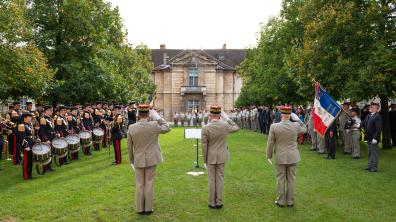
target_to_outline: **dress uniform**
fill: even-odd
[[[270,128],[267,149],[267,158],[272,160],[273,153],[275,153],[276,161],[276,181],[278,198],[274,203],[282,208],[286,203],[289,207],[294,205],[294,183],[296,175],[296,165],[300,160],[300,155],[297,144],[297,138],[300,133],[306,133],[306,126],[301,122],[298,117],[294,114],[292,114],[291,119],[296,122],[289,121],[292,110],[290,106],[282,106],[280,110],[282,118],[281,122],[272,124]]]
[[[310,136],[311,140],[311,151],[316,151],[317,149],[317,136],[316,132],[314,128],[314,122],[312,116],[312,112],[314,111],[314,107],[312,105],[311,108],[307,115],[307,120],[308,132]]]
[[[352,155],[352,158],[355,159],[360,159],[360,150],[361,132],[360,127],[361,123],[361,119],[358,116],[358,111],[356,108],[352,108],[351,111],[351,118],[352,119],[348,120],[347,127],[347,131],[350,135],[351,139]]]
[[[16,165],[21,163],[21,159],[22,159],[21,155],[20,140],[18,130],[18,125],[22,122],[21,117],[20,102],[14,102],[13,104],[13,108],[11,109],[7,115],[7,119],[8,119],[13,123],[12,132],[9,137],[8,143],[9,145],[9,151],[13,156],[13,164]]]
[[[64,138],[68,135],[68,126],[66,114],[66,107],[64,106],[59,106],[59,115],[57,116],[56,117],[54,121],[55,121],[55,126],[54,128],[59,137]],[[68,164],[67,155],[66,156],[60,159],[59,161],[61,165],[66,164]]]
[[[71,109],[71,113],[67,116],[68,126],[68,130],[73,134],[78,134],[80,130],[81,121],[79,115],[78,117],[78,112],[76,107],[72,107]],[[73,152],[75,153],[71,153],[71,159],[74,160],[78,160],[79,158],[79,152]]]
[[[349,105],[350,105],[349,101],[345,101],[343,104],[343,110],[339,115],[338,120],[339,118],[339,129],[341,136],[342,142],[344,146],[344,153],[349,154],[352,152],[351,142],[351,138],[349,134],[347,132],[345,128],[345,126],[349,119],[350,114]]]
[[[364,121],[363,124],[365,131],[365,139],[367,140],[368,148],[368,167],[365,169],[371,172],[377,172],[378,168],[378,143],[380,142],[381,134],[382,122],[382,118],[379,112],[379,103],[375,102],[372,102],[370,108],[372,113],[368,115]]]
[[[35,143],[34,134],[34,130],[31,123],[31,119],[33,116],[33,114],[29,112],[26,112],[22,114],[22,119],[24,119],[23,124],[23,128],[19,129],[20,136],[22,143],[21,142],[21,147],[23,151],[23,162],[22,167],[23,175],[23,179],[26,180],[32,179],[32,173],[33,157],[32,148]]]
[[[129,125],[137,123],[136,122],[136,115],[135,102],[131,102],[130,101],[129,106],[127,109],[128,125],[129,128]]]
[[[91,114],[88,110],[87,106],[86,108],[82,115],[82,125],[83,129],[88,131],[92,131],[93,127],[93,122]],[[90,151],[90,144],[86,145],[84,145],[82,146],[84,155],[92,155]]]
[[[128,153],[131,165],[135,170],[135,174],[136,210],[138,214],[149,214],[153,212],[153,203],[154,181],[157,165],[163,162],[163,160],[158,139],[159,134],[166,133],[170,131],[169,125],[159,115],[156,111],[150,110],[149,105],[141,104],[138,107],[139,116],[140,120],[135,124],[129,126],[127,135]],[[149,121],[149,117],[154,121]]]
[[[221,112],[221,106],[210,106],[210,123],[202,128],[201,137],[203,161],[208,171],[209,200],[209,208],[221,208],[223,205],[223,200],[222,196],[224,185],[224,170],[225,164],[229,159],[229,155],[227,141],[227,136],[229,132],[235,132],[239,130],[239,127],[223,112]],[[222,117],[224,121],[220,120],[220,116]]]
[[[114,148],[115,164],[121,164],[121,145],[122,133],[122,129],[121,127],[124,121],[122,116],[119,112],[120,108],[119,106],[115,106],[114,109],[115,114],[111,130],[111,134]]]
[[[40,127],[38,134],[41,141],[50,144],[53,139],[55,138],[55,134],[54,123],[52,117],[53,110],[52,106],[45,106],[43,115],[41,116],[39,121]],[[46,171],[52,171],[52,166],[51,168],[52,159],[49,164],[43,168]]]

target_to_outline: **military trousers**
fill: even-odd
[[[150,166],[152,167],[139,168],[135,167],[135,193],[136,211],[139,212],[143,212],[152,211],[153,209],[153,204],[154,186],[154,182],[156,171],[156,166]]]
[[[222,164],[208,164],[207,166],[208,172],[208,176],[209,196],[209,205],[214,206],[218,205],[222,205],[223,198],[222,197],[223,192],[224,188],[224,171],[225,165],[224,163]]]
[[[293,205],[294,203],[294,191],[295,187],[296,169],[296,164],[277,164],[276,167],[276,188],[278,197],[277,198],[277,202],[281,205]]]
[[[360,157],[360,144],[361,134],[360,130],[351,130],[349,133],[351,138],[352,152],[352,157]]]

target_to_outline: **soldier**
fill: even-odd
[[[203,114],[203,118],[205,125],[207,125],[209,120],[209,115],[207,111],[205,110]]]
[[[82,124],[83,130],[91,131],[93,128],[93,122],[91,114],[89,111],[90,106],[88,105],[90,104],[86,104],[82,115]],[[83,151],[84,155],[92,155],[90,151],[90,145],[83,145]]]
[[[191,126],[191,122],[192,116],[191,112],[188,112],[187,115],[187,126]]]
[[[16,165],[21,163],[21,159],[22,159],[21,155],[20,142],[20,138],[17,136],[19,135],[18,130],[18,123],[22,123],[21,118],[20,102],[14,102],[12,107],[7,114],[6,119],[8,119],[12,124],[12,132],[9,136],[8,145],[9,143],[9,151],[13,156],[13,164]]]
[[[148,104],[141,104],[138,106],[139,116],[139,121],[129,127],[127,135],[128,153],[131,165],[135,172],[136,210],[138,214],[149,214],[153,213],[153,203],[154,181],[157,165],[163,162],[162,156],[158,139],[159,134],[166,133],[170,131],[169,125],[159,115],[155,110],[151,110]],[[149,121],[150,118],[154,121]]]
[[[136,111],[135,102],[133,101],[132,100],[129,104],[129,106],[127,108],[128,125],[129,128],[129,125],[137,123],[136,122]]]
[[[114,152],[115,160],[113,163],[114,164],[121,164],[121,147],[122,131],[121,127],[124,121],[122,116],[120,113],[120,106],[114,106],[114,115],[113,120],[114,120],[112,124],[111,133],[114,148]]]
[[[96,107],[94,109],[92,116],[94,124],[95,127],[99,127],[103,129],[103,122],[102,118],[103,118],[102,114],[100,110],[102,109],[102,103],[100,102],[96,102]],[[95,141],[94,139],[93,144],[93,146],[95,151],[100,151],[100,143],[104,141]]]
[[[174,112],[173,119],[175,128],[176,127],[178,127],[179,115],[177,112]]]
[[[358,116],[358,112],[357,108],[352,108],[351,111],[351,119],[348,120],[347,127],[347,132],[349,133],[352,140],[351,139],[352,151],[352,158],[355,159],[360,159],[360,149],[361,133],[360,128],[361,120]]]
[[[212,209],[221,209],[223,206],[223,200],[222,196],[224,185],[224,172],[225,164],[229,159],[229,155],[227,141],[226,141],[228,133],[232,133],[238,131],[239,127],[222,111],[220,106],[210,106],[210,123],[202,128],[201,136],[203,160],[205,168],[208,170],[209,201],[208,207]],[[221,117],[224,121],[220,121]]]
[[[184,127],[185,125],[185,117],[186,117],[184,112],[181,112],[180,115],[181,126]]]
[[[317,135],[314,126],[314,122],[312,116],[312,115],[314,111],[314,107],[312,103],[310,107],[310,108],[307,114],[306,121],[307,119],[307,124],[308,132],[310,136],[311,142],[311,146],[310,150],[312,151],[316,151],[317,149]]]
[[[68,125],[68,129],[70,133],[74,134],[78,134],[80,130],[81,120],[79,116],[78,117],[78,112],[77,107],[73,107],[71,108],[71,112],[67,117]],[[73,152],[75,153],[71,153],[71,159],[74,160],[78,160],[79,158],[78,153],[80,152]]]
[[[317,133],[316,132],[317,137],[316,142],[317,140],[317,150],[318,154],[325,154],[325,138],[321,136]]]
[[[32,127],[32,122],[33,114],[29,112],[26,112],[22,114],[23,123],[23,125],[19,130],[21,141],[21,147],[23,151],[23,179],[26,180],[32,179],[32,167],[33,163],[32,156],[33,156],[32,152],[32,148],[33,146],[36,142],[36,140],[34,136],[34,130]]]
[[[362,124],[364,126],[365,132],[365,139],[367,140],[368,148],[368,167],[365,169],[371,172],[377,172],[378,168],[378,143],[380,142],[382,123],[382,118],[379,112],[379,103],[375,101],[371,103],[370,110],[371,112],[366,118]]]
[[[396,147],[396,100],[393,100],[391,103],[391,109],[389,113],[390,128],[391,132],[392,143],[392,147]]]
[[[339,128],[340,134],[344,148],[344,154],[351,154],[352,150],[351,145],[351,140],[350,136],[346,131],[345,126],[349,119],[350,113],[350,109],[349,111],[350,106],[350,102],[347,100],[343,102],[342,109],[343,110],[339,115],[338,119],[339,123]]]
[[[48,144],[51,144],[51,142],[55,137],[54,123],[52,117],[53,113],[53,109],[52,106],[46,105],[48,106],[44,106],[44,110],[43,114],[40,118],[40,122],[39,120],[40,126],[39,132],[38,134],[41,141]],[[44,167],[44,171],[53,171],[51,166],[52,160],[51,161],[48,165]]]
[[[69,132],[67,119],[66,114],[66,107],[62,105],[58,107],[59,111],[59,115],[55,118],[55,126],[54,128],[57,135],[55,136],[59,137],[64,138],[68,135]],[[60,159],[59,160],[59,161],[61,165],[65,164],[65,165],[69,164],[67,157],[67,154],[66,156]]]
[[[294,183],[296,175],[296,165],[300,160],[300,155],[297,144],[297,138],[299,133],[306,132],[306,128],[296,115],[291,113],[292,110],[290,106],[283,106],[280,108],[281,116],[281,122],[271,125],[269,135],[267,147],[267,155],[268,161],[272,164],[271,160],[274,152],[276,159],[276,179],[278,199],[274,203],[280,207],[284,207],[286,203],[291,208],[294,204]],[[286,191],[285,193],[285,185],[287,186]],[[291,118],[294,122],[290,122]]]

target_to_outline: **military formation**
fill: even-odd
[[[121,138],[127,137],[128,158],[131,166],[135,173],[135,195],[136,213],[148,215],[153,213],[154,184],[157,166],[163,162],[158,136],[171,130],[170,126],[157,111],[147,104],[136,105],[133,101],[126,106],[98,102],[84,106],[76,105],[71,107],[57,106],[54,110],[52,106],[39,106],[34,110],[29,102],[25,111],[20,109],[20,103],[15,102],[0,125],[1,132],[7,135],[8,155],[12,156],[13,163],[22,165],[22,177],[27,180],[32,178],[33,163],[37,163],[35,168],[39,174],[52,171],[52,163],[61,166],[79,159],[79,150],[81,146],[84,155],[92,155],[91,149],[98,151],[112,144],[114,149],[114,164],[121,164]],[[243,129],[268,134],[267,155],[268,162],[272,165],[272,160],[275,156],[275,160],[277,200],[273,203],[280,207],[293,207],[297,164],[300,160],[298,145],[307,142],[311,144],[311,150],[323,154],[327,153],[327,160],[335,159],[337,138],[341,142],[343,153],[354,159],[360,159],[360,145],[362,140],[368,143],[368,165],[366,169],[370,172],[378,172],[378,144],[381,138],[382,120],[379,103],[374,101],[360,109],[351,101],[343,101],[341,112],[328,128],[324,137],[319,136],[315,131],[315,124],[313,117],[314,106],[312,104],[306,108],[289,105],[278,106],[273,108],[268,106],[254,106],[236,109],[226,114],[220,106],[210,106],[209,112],[174,113],[173,120],[174,126],[201,126],[202,156],[205,168],[208,172],[208,188],[209,194],[208,207],[212,209],[223,209],[224,172],[225,165],[230,159],[227,141],[228,134]],[[391,105],[389,115],[393,146],[395,145],[396,100]]]
[[[33,164],[36,163],[36,169],[38,174],[43,175],[47,172],[53,171],[53,164],[60,166],[68,164],[73,161],[79,160],[80,148],[84,155],[92,155],[92,150],[99,151],[112,145],[114,150],[114,160],[113,164],[121,164],[121,139],[125,136],[126,128],[130,125],[136,123],[136,107],[135,102],[132,102],[126,107],[120,104],[109,104],[101,102],[96,102],[91,104],[68,106],[59,105],[55,107],[48,105],[36,104],[36,108],[34,111],[32,102],[26,102],[26,109],[22,110],[20,102],[14,102],[2,120],[0,125],[1,139],[1,148],[8,144],[5,150],[7,158],[12,157],[12,161],[14,165],[22,165],[22,173],[23,179],[28,180],[33,178],[32,175]],[[3,142],[3,133],[7,138]]]

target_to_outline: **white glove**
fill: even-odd
[[[133,164],[132,163],[130,164],[133,170],[135,171],[135,168]]]
[[[150,111],[149,109],[149,114],[150,118],[154,121],[156,121],[162,118],[160,116],[155,110],[151,109]]]
[[[271,166],[272,164],[273,166],[273,164],[271,159],[267,159]]]
[[[204,163],[204,169],[208,170],[207,169],[207,165],[208,164]]]
[[[379,142],[375,139],[373,139],[372,142],[372,144],[377,144]]]
[[[227,114],[223,111],[221,113],[221,118],[225,120],[225,121],[229,121],[230,119]]]
[[[302,123],[302,122],[298,116],[294,113],[291,113],[291,119],[296,122],[297,122],[297,121]]]

